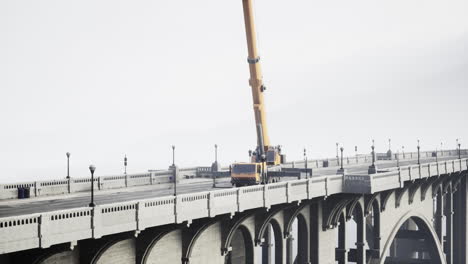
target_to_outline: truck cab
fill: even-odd
[[[231,183],[237,187],[241,186],[250,185],[255,185],[261,183],[262,177],[262,173],[263,169],[262,167],[262,163],[236,163],[232,165],[231,174]]]

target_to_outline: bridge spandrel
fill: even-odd
[[[343,192],[348,193],[364,194],[368,194],[372,193],[371,178],[373,177],[370,175],[360,174],[362,175],[355,174],[351,174],[349,175],[345,175],[344,178],[344,185]]]

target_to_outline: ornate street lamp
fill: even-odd
[[[70,179],[69,162],[70,154],[71,156],[70,152],[68,152],[66,153],[67,159],[67,177],[65,178]]]
[[[307,169],[308,165],[307,162],[308,164],[307,155],[307,151],[305,147],[303,151],[303,152],[305,163],[305,169],[306,175],[306,179],[310,178],[309,177]]]
[[[372,147],[371,145],[372,153],[372,163],[369,167],[368,170],[368,174],[373,174],[377,173],[377,169],[375,163],[375,147],[374,143],[375,144],[374,140],[372,140]]]
[[[418,165],[420,165],[420,140],[419,139],[417,140],[418,144],[417,146],[418,154]]]
[[[357,150],[358,152],[358,148],[359,147],[355,146],[355,150],[356,164],[358,163],[358,155]]]
[[[172,145],[172,150],[173,162],[172,166],[173,170],[174,190],[174,196],[178,195],[177,194],[177,169],[175,165],[175,145]]]
[[[175,166],[175,145],[172,145],[172,155],[173,157],[172,162],[173,160],[172,166]]]
[[[215,188],[216,186],[216,174],[218,170],[217,154],[218,146],[217,144],[214,145],[215,149],[215,161],[213,165],[212,164],[212,168],[211,172],[212,170],[213,186],[211,187]]]
[[[125,154],[124,161],[124,166],[125,170],[124,168],[124,173],[126,176],[127,172],[127,158]]]
[[[336,153],[337,165],[339,166],[340,165],[339,158],[339,151],[338,153],[339,149],[339,144],[337,141],[336,146]]]
[[[342,147],[340,148],[341,154],[341,168],[340,168],[343,172],[343,154],[344,148]]]
[[[94,165],[90,165],[89,168],[89,169],[91,173],[91,201],[89,205],[91,207],[95,207],[94,198],[94,174],[96,167]]]

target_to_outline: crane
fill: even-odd
[[[254,23],[253,6],[253,0],[242,0],[248,52],[248,56],[247,61],[249,66],[250,76],[249,83],[252,93],[257,139],[257,146],[255,151],[250,153],[251,159],[251,163],[236,163],[232,165],[231,180],[236,186],[243,185],[257,184],[261,182],[268,182],[266,171],[268,165],[272,166],[281,164],[284,159],[284,155],[281,155],[281,150],[280,146],[271,146],[266,123],[265,105],[263,93],[265,92],[266,88],[263,83],[263,79],[257,45],[256,32]]]

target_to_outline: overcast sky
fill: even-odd
[[[176,163],[182,166],[208,165],[214,160],[213,145],[217,143],[222,164],[246,160],[248,151],[256,145],[251,95],[248,80],[247,53],[241,0],[167,1],[97,1],[1,0],[0,9],[0,182],[13,182],[21,180],[60,178],[66,176],[66,151],[71,152],[71,177],[88,176],[88,164],[96,164],[98,176],[123,172],[123,156],[127,154],[129,161],[128,172],[143,172],[149,169],[164,169],[171,164],[171,145],[176,144]],[[468,0],[321,1],[299,0],[288,1],[256,0],[256,18],[266,94],[268,128],[272,144],[281,144],[289,160],[302,158],[302,148],[306,146],[310,158],[334,156],[336,142],[342,143],[350,155],[358,145],[359,153],[370,152],[370,139],[375,138],[378,151],[387,151],[387,138],[392,138],[394,150],[404,145],[407,151],[415,148],[418,137],[424,149],[435,149],[443,140],[445,148],[454,148],[456,137],[468,145],[468,15]]]

